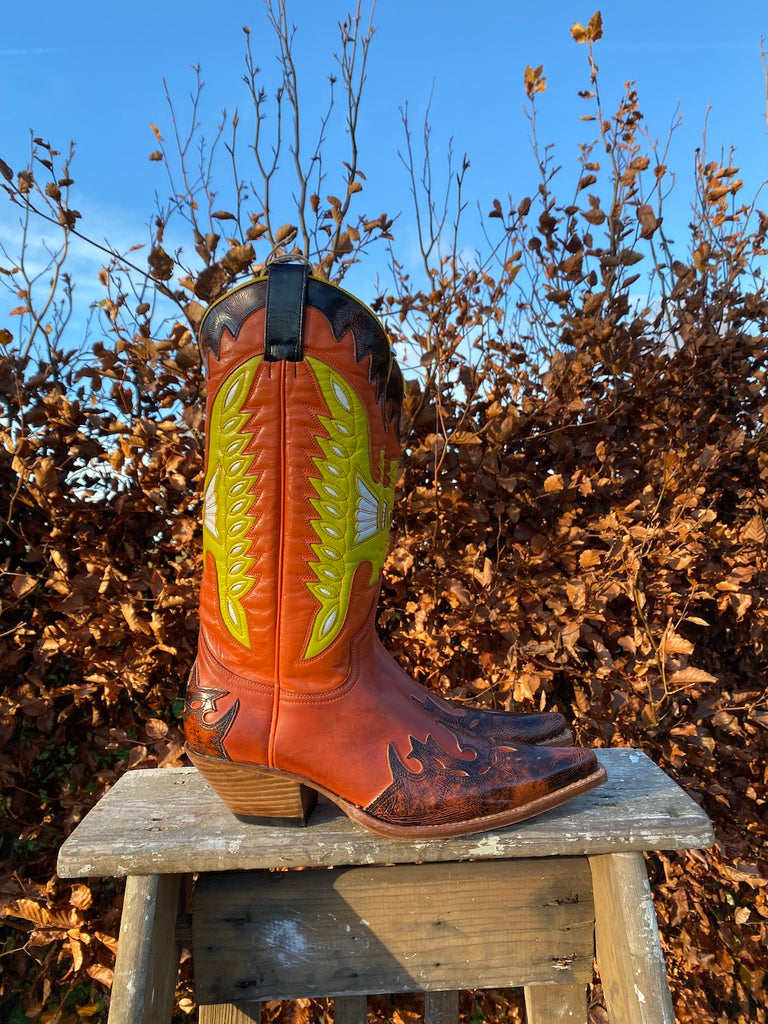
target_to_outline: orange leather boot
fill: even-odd
[[[520,745],[520,717],[457,709],[409,679],[376,640],[375,619],[399,457],[398,421],[403,382],[384,331],[372,312],[343,290],[310,276],[303,263],[275,262],[266,277],[235,289],[213,304],[201,326],[201,342],[208,373],[206,476],[204,486],[204,556],[198,656],[189,681],[185,719],[188,755],[233,812],[250,819],[302,823],[321,791],[358,823],[379,834],[399,838],[462,835],[508,824],[544,811],[600,784],[606,778],[592,751],[569,747]],[[555,742],[565,723],[555,721]]]

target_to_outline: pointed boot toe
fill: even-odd
[[[498,829],[543,813],[602,784],[607,776],[592,751],[578,748],[519,747],[515,748],[475,749],[473,759],[448,761],[441,753],[418,746],[411,755],[420,764],[420,770],[414,772],[394,751],[390,751],[393,782],[360,816],[349,815],[372,831],[394,838],[441,838]]]

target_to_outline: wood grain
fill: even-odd
[[[179,950],[175,937],[181,878],[173,875],[156,876],[127,878],[119,938],[118,952],[110,1003],[109,1024],[155,1024],[159,1021],[170,1021],[179,963]]]
[[[336,997],[334,1001],[334,1024],[367,1024],[367,999],[365,995],[356,996]]]
[[[63,877],[202,872],[283,867],[430,862],[610,853],[619,851],[705,848],[714,842],[707,814],[641,752],[629,748],[597,751],[608,772],[607,784],[539,817],[500,830],[467,837],[413,841],[394,840],[376,836],[351,823],[335,806],[322,799],[305,829],[279,828],[244,824],[232,815],[194,768],[136,770],[126,773],[77,827],[59,851],[58,872]]]
[[[589,866],[585,857],[495,862],[421,865],[286,872],[217,873],[201,877],[196,885],[193,930],[197,998],[203,1002],[232,1001],[238,998],[265,1000],[378,993],[509,987],[514,985],[585,983],[591,979],[594,951],[594,917]]]
[[[618,854],[611,856],[602,855],[590,858],[595,898],[595,933],[597,958],[607,1008],[612,1021],[624,1024],[676,1024],[647,874],[643,857],[639,854]]]
[[[587,994],[586,986],[581,984],[552,986],[533,986],[525,988],[526,1024],[588,1024]]]
[[[459,1018],[459,991],[429,991],[425,993],[425,1009],[424,1018],[425,1024],[458,1024]]]
[[[205,1004],[198,1007],[198,1024],[261,1024],[261,1003],[250,1003]],[[158,1021],[158,1024],[165,1024],[165,1021]]]

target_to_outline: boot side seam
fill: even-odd
[[[286,409],[286,361],[280,361],[278,365],[280,400],[278,418],[279,439],[278,443],[279,459],[278,473],[279,487],[277,541],[277,588],[274,629],[275,639],[273,673],[273,696],[268,747],[268,764],[275,767],[275,750],[277,738],[280,698],[282,626],[285,576],[285,546],[287,454],[286,449],[287,440]]]

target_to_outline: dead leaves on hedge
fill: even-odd
[[[765,402],[768,326],[768,298],[749,261],[766,254],[767,215],[751,228],[735,168],[701,160],[697,167],[699,215],[689,251],[660,264],[651,248],[664,232],[662,211],[646,199],[667,171],[636,150],[637,99],[629,89],[616,119],[616,203],[607,203],[602,166],[585,151],[575,202],[560,205],[547,188],[507,209],[496,200],[489,217],[510,242],[497,276],[452,256],[443,259],[428,290],[420,291],[406,278],[379,304],[399,344],[415,346],[420,376],[409,379],[404,404],[406,443],[379,625],[397,658],[425,685],[459,700],[493,707],[562,710],[585,743],[641,746],[713,816],[719,845],[711,852],[650,857],[679,1022],[721,1020],[765,1024],[768,716],[768,440]],[[0,660],[8,680],[0,699],[0,773],[4,818],[0,896],[5,960],[0,999],[14,986],[30,1019],[39,1018],[51,996],[51,972],[93,987],[77,1013],[96,1016],[110,981],[121,899],[110,883],[64,885],[54,877],[55,850],[85,812],[125,769],[179,764],[178,705],[195,651],[200,560],[202,381],[192,331],[184,324],[150,328],[151,305],[137,304],[133,331],[121,326],[128,299],[119,293],[103,308],[111,329],[82,367],[20,365],[0,356],[0,519]],[[216,234],[195,240],[210,264],[179,285],[205,302],[219,293],[253,258],[258,231],[215,262]],[[651,308],[640,307],[632,290],[641,267],[654,274],[660,297]],[[159,241],[148,256],[152,275],[163,282],[173,270]],[[573,36],[591,45],[603,30],[597,15]],[[525,70],[529,99],[544,89],[543,68]],[[522,276],[528,280],[511,327],[507,312]],[[186,309],[194,327],[204,307],[193,300]]]

